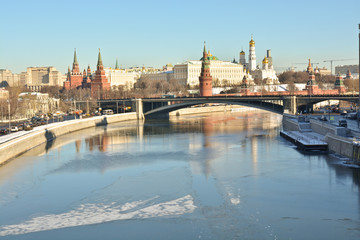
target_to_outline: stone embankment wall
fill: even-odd
[[[324,140],[328,143],[328,147],[330,151],[349,157],[352,157],[353,153],[353,142],[348,138],[343,137],[329,133],[327,134],[326,135]]]
[[[136,113],[124,113],[126,114],[121,114],[101,116],[83,119],[72,120],[59,123],[50,124],[45,126],[39,127],[24,135],[10,140],[0,145],[0,165],[13,158],[45,142],[50,141],[59,136],[76,131],[83,129],[117,122],[131,120],[137,120],[137,116]]]
[[[346,137],[350,132],[350,130],[346,128],[334,126],[314,119],[310,119],[311,131],[315,132],[324,136],[324,141],[328,143],[328,147],[331,152],[334,152],[350,158],[353,157],[353,143],[352,139]],[[289,116],[284,115],[283,120],[283,129],[287,131],[302,131],[299,127],[299,123],[297,122],[296,118]]]
[[[282,122],[283,126],[283,130],[284,129],[287,131],[300,131],[299,126],[297,120],[298,119],[291,118],[287,116],[284,115]]]
[[[310,124],[313,131],[320,134],[325,136],[325,135],[329,133],[331,134],[345,137],[350,131],[349,129],[332,125],[327,124],[327,123],[312,119],[310,119]]]

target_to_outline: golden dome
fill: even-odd
[[[268,64],[268,58],[266,57],[265,56],[262,62],[264,64]]]
[[[245,55],[245,53],[246,52],[242,51],[241,50],[240,55]]]
[[[255,41],[253,40],[253,36],[251,36],[251,41],[249,43],[250,47],[256,46],[255,45]]]

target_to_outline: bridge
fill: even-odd
[[[273,112],[279,114],[287,113],[294,114],[299,111],[306,112],[312,111],[314,104],[324,101],[331,100],[340,100],[358,103],[359,97],[355,95],[341,94],[337,94],[335,95],[294,95],[290,96],[288,95],[284,96],[280,95],[248,96],[223,96],[203,97],[189,98],[185,97],[177,98],[151,98],[137,99],[136,108],[139,118],[153,119],[154,118],[169,118],[169,112],[184,108],[190,107],[196,105],[210,103],[219,103],[237,105],[246,106],[260,109]]]
[[[194,97],[161,98],[124,99],[117,99],[97,100],[95,104],[103,109],[113,109],[115,113],[123,112],[122,107],[126,105],[132,107],[132,111],[136,111],[139,119],[169,118],[169,112],[175,111],[179,109],[190,107],[196,105],[211,103],[217,103],[238,105],[256,108],[280,114],[286,113],[295,114],[298,112],[311,112],[314,104],[324,101],[331,100],[341,100],[356,103],[359,101],[359,95],[340,94],[328,95],[273,95],[251,96],[238,96],[234,95],[230,96]],[[83,106],[79,108],[86,109],[86,105],[90,103],[86,101],[78,101],[75,103]]]

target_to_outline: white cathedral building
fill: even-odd
[[[255,43],[252,36],[251,39],[249,43],[249,54],[248,63],[246,63],[245,54],[244,50],[240,52],[240,63],[244,68],[248,69],[253,78],[256,79],[265,80],[264,84],[279,84],[278,78],[275,71],[273,67],[272,61],[271,52],[270,50],[267,50],[267,56],[263,59],[262,64],[262,68],[260,68],[260,66],[256,64]]]

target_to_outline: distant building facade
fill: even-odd
[[[29,92],[24,92],[19,94],[19,101],[21,104],[21,110],[19,110],[23,116],[30,117],[35,115],[36,114],[41,113],[46,114],[44,113],[54,112],[59,109],[59,106],[60,100],[55,98],[50,98],[48,94],[49,93]]]
[[[208,51],[207,53],[207,57],[209,61],[209,67],[212,78],[215,85],[240,85],[244,76],[247,75],[242,64],[238,64],[226,61],[222,61]],[[191,87],[199,85],[199,77],[201,72],[202,62],[203,58],[199,60],[193,60],[187,61],[181,64],[176,64],[173,69],[173,78],[179,83],[184,85],[188,85]]]
[[[55,67],[29,67],[26,72],[20,74],[20,82],[21,82],[25,81],[25,85],[29,90],[34,91],[39,91],[42,87],[47,86],[61,86],[63,82],[63,76],[60,71],[57,71]]]
[[[136,81],[140,78],[140,74],[139,72],[131,71],[127,71],[126,69],[122,69],[116,68],[115,69],[109,68],[104,68],[105,72],[105,74],[107,77],[110,83],[111,87],[118,86],[123,86],[128,90],[133,88]]]
[[[15,74],[10,71],[11,70],[5,69],[0,69],[0,87],[4,87],[11,86],[9,87],[23,86],[26,84],[25,81],[23,82],[20,81],[20,76],[19,74]]]
[[[359,76],[359,65],[343,65],[339,66],[336,66],[335,69],[335,73],[341,73],[339,74],[343,75],[347,74],[348,70],[350,72],[353,78],[358,78]]]

